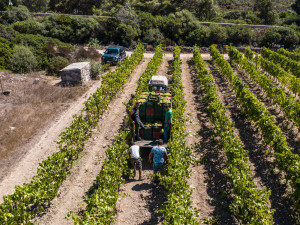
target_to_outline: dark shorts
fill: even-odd
[[[136,159],[135,158],[131,158],[131,161],[134,167],[135,165],[137,170],[142,169],[142,163],[140,158]]]
[[[153,170],[154,172],[161,171],[162,171],[163,167],[163,163],[153,163]]]

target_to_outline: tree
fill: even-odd
[[[262,41],[262,45],[269,47],[271,47],[275,46],[279,44],[283,44],[286,47],[290,47],[294,45],[297,45],[299,41],[299,38],[295,30],[289,27],[276,27],[274,28],[269,28],[265,33],[263,36]]]
[[[273,9],[273,3],[270,1],[272,0],[255,0],[254,5],[253,11],[258,11],[258,17],[263,20],[264,24],[274,24],[276,20],[276,15]]]
[[[116,32],[117,36],[116,41],[120,44],[122,44],[126,46],[130,46],[130,45],[134,44],[135,40],[140,34],[140,30],[136,28],[135,28],[130,25],[122,24],[121,22],[118,27]]]
[[[226,43],[227,35],[227,33],[226,28],[223,27],[219,25],[215,24],[211,24],[209,27],[210,32],[209,33],[209,42],[212,44],[221,44]]]
[[[10,62],[11,68],[13,72],[22,73],[26,73],[34,71],[37,66],[38,63],[34,55],[29,48],[24,46],[18,45],[16,45],[13,50],[12,54],[10,58]]]
[[[150,29],[146,31],[145,31],[144,35],[144,39],[143,40],[148,43],[151,44],[159,44],[163,42],[164,38],[163,34],[162,34],[158,28],[152,28]]]
[[[207,20],[209,21],[214,18],[217,14],[217,8],[215,3],[214,0],[202,0],[200,1],[195,1],[193,8],[193,10],[195,13],[196,17],[200,18],[202,20]]]
[[[27,8],[27,7],[21,5],[17,7],[14,7],[11,9],[4,12],[3,13],[2,18],[1,18],[4,23],[9,24],[16,23],[14,22],[20,21],[24,21],[30,18],[30,16],[31,16],[29,11]]]
[[[254,34],[251,28],[237,25],[230,27],[226,27],[228,36],[228,42],[231,42],[235,44],[246,44],[244,43],[250,44],[254,37]]]
[[[196,44],[199,46],[201,46],[207,43],[207,39],[209,35],[209,31],[208,28],[202,26],[201,28],[194,30],[190,32],[187,38],[187,42],[189,46],[192,46]]]
[[[30,11],[35,12],[43,12],[47,11],[48,5],[50,0],[23,0],[22,5],[25,5]]]
[[[296,0],[291,6],[294,11],[299,15],[300,15],[300,0]]]

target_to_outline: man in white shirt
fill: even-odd
[[[131,158],[131,161],[133,165],[134,169],[134,178],[136,174],[136,170],[139,170],[139,180],[142,180],[142,163],[140,157],[140,150],[139,146],[132,142],[132,146],[130,147],[128,151]]]

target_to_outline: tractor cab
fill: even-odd
[[[149,81],[149,91],[151,92],[162,93],[166,93],[168,89],[168,81],[166,77],[165,76],[155,75],[157,76],[152,76],[152,77]]]

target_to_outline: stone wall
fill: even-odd
[[[91,65],[90,67],[90,62],[81,62],[79,63],[73,63],[66,67],[60,71],[60,75],[62,80],[62,84],[64,85],[68,85],[85,84],[83,83],[90,80],[90,71]]]

